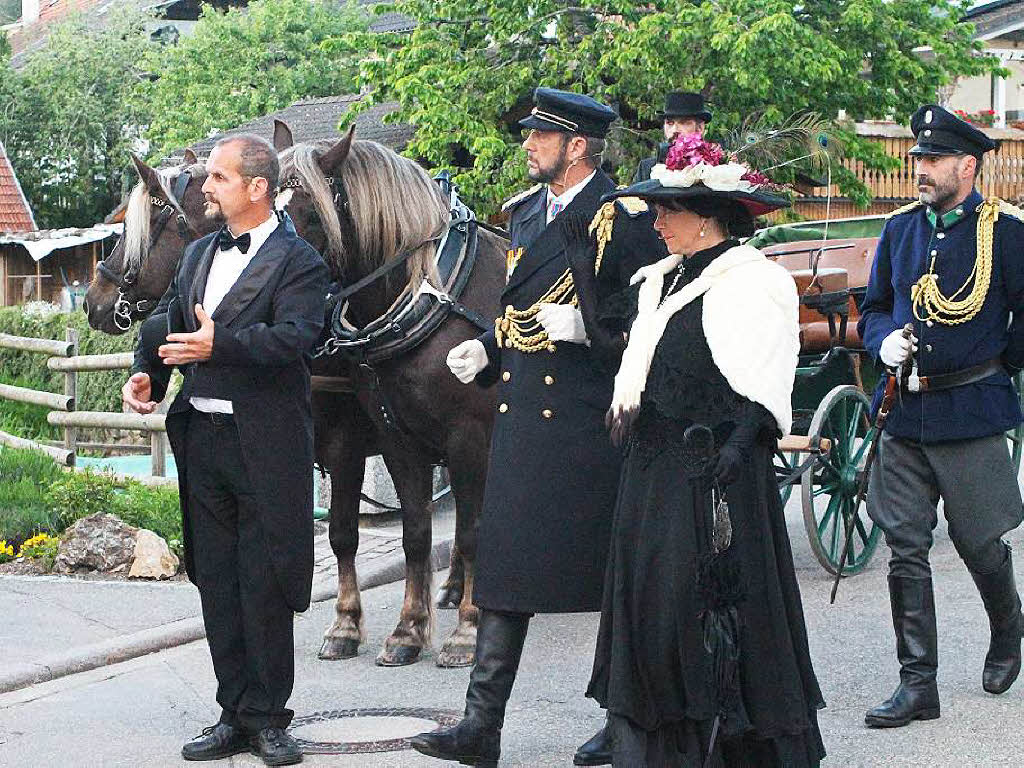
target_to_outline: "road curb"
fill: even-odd
[[[37,662],[7,666],[0,673],[0,694],[12,692],[23,688],[125,661],[199,640],[206,636],[202,617],[190,617],[108,640],[84,646],[67,653],[45,657]],[[405,554],[399,551],[392,555],[379,558],[368,563],[359,579],[361,591],[399,581],[405,577]],[[431,552],[431,565],[433,571],[448,565],[453,542],[451,538],[434,542]],[[312,602],[317,603],[335,599],[337,592],[336,584],[313,584]]]

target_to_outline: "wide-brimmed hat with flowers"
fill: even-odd
[[[620,197],[637,197],[655,202],[700,197],[707,197],[733,200],[742,204],[752,216],[759,216],[790,205],[789,199],[782,194],[783,188],[772,183],[767,176],[737,159],[736,154],[730,154],[718,144],[705,140],[700,133],[677,137],[669,149],[665,162],[653,166],[650,178],[606,195],[605,201]]]

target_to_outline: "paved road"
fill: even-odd
[[[934,556],[941,641],[940,684],[943,718],[902,729],[875,731],[862,726],[863,711],[889,694],[897,680],[885,587],[884,559],[879,557],[865,573],[845,582],[837,606],[828,606],[829,579],[814,561],[805,539],[798,508],[790,502],[790,526],[816,666],[829,706],[820,716],[831,766],[853,767],[954,766],[958,768],[1018,765],[1024,748],[1024,683],[999,698],[981,692],[980,673],[987,642],[987,621],[974,588],[943,530],[939,530]],[[179,745],[215,719],[213,675],[204,641],[0,695],[0,766],[129,768],[179,766]],[[596,627],[596,615],[541,616],[534,620],[506,724],[504,766],[569,766],[573,749],[601,725],[602,717],[595,705],[580,696],[588,677]],[[437,669],[431,656],[410,668],[375,668],[373,658],[396,620],[402,594],[401,583],[370,590],[364,597],[368,642],[358,659],[323,664],[315,659],[320,637],[331,616],[332,604],[320,603],[297,621],[297,683],[292,704],[299,715],[354,708],[399,707],[460,710],[469,671]],[[411,734],[421,724],[404,720],[372,721],[348,720],[306,727],[300,735],[319,740],[363,740]],[[442,765],[407,751],[388,753],[307,757],[306,765],[368,768]],[[455,615],[443,611],[438,618],[438,639],[452,629]],[[241,756],[215,765],[258,766],[256,758]],[[6,614],[6,638],[18,624],[17,614]],[[1024,553],[1023,534],[1012,534],[1018,553]],[[83,597],[76,604],[80,613],[88,603]]]

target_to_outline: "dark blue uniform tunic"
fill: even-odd
[[[968,278],[976,262],[978,210],[984,199],[974,190],[958,207],[939,218],[923,205],[893,216],[887,223],[878,246],[858,328],[866,347],[877,360],[885,336],[911,322],[919,340],[917,358],[919,376],[958,372],[999,357],[1007,369],[974,384],[925,393],[899,392],[885,428],[889,434],[927,444],[988,436],[1016,427],[1022,420],[1021,408],[1010,377],[1024,366],[1024,221],[1003,210],[995,224],[991,283],[981,311],[971,320],[955,326],[915,319],[911,301],[911,288],[927,270],[934,255],[939,288],[944,296],[952,298]],[[876,388],[873,410],[878,408],[884,386]],[[961,299],[970,291],[970,286],[956,298]]]

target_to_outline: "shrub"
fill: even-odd
[[[65,471],[44,454],[36,451],[6,448],[0,448],[0,538],[12,545],[17,545],[34,534],[42,532],[54,534],[59,533],[61,529],[47,497],[47,489],[65,475]]]

